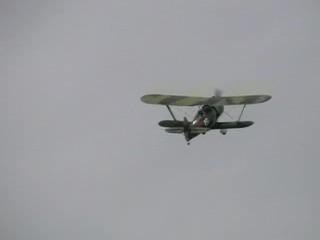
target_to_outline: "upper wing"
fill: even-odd
[[[210,104],[227,105],[236,105],[255,104],[262,103],[267,101],[271,99],[271,96],[269,95],[247,95],[243,96],[231,96],[223,97],[215,98],[217,97],[210,98],[209,102]]]
[[[194,97],[184,96],[168,95],[153,94],[149,95],[144,95],[141,99],[144,103],[153,104],[167,105],[180,106],[192,106],[201,105],[205,104],[208,100],[208,98],[202,97]]]
[[[262,103],[270,99],[272,97],[268,95],[254,95],[240,96],[218,97],[212,97],[208,98],[204,97],[196,97],[184,96],[168,95],[153,94],[149,95],[144,95],[141,99],[144,103],[153,104],[167,105],[178,106],[189,106],[206,105],[204,104],[213,105],[238,105],[251,104]]]

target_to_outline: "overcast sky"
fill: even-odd
[[[116,240],[215,240],[283,240],[320,239],[320,206],[319,170],[320,114],[319,85],[320,77],[320,4],[318,0],[267,0],[263,1],[171,0],[152,1],[148,0],[87,0],[28,1],[0,0],[0,104],[2,115],[0,122],[0,240],[22,239],[35,240],[105,239]],[[224,95],[269,94],[273,96],[272,100],[264,104],[248,106],[242,119],[256,121],[251,128],[230,131],[225,137],[214,131],[193,140],[188,147],[182,135],[168,135],[156,124],[161,120],[171,118],[165,107],[142,104],[140,96],[150,93],[160,93],[211,96],[216,88],[222,88]],[[237,116],[240,108],[230,108],[230,114]],[[185,110],[175,109],[181,119]]]

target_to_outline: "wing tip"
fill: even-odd
[[[273,98],[272,97],[271,95],[265,95],[265,101],[264,102],[268,101]]]
[[[257,101],[255,102],[252,103],[263,103],[268,101],[273,97],[270,95],[256,95],[257,99]]]
[[[253,125],[255,123],[252,121],[245,121],[245,127],[248,127]]]
[[[148,95],[144,95],[139,99],[143,102],[146,103],[146,98],[147,100]]]
[[[154,94],[146,94],[148,95],[144,95],[140,98],[142,102],[149,104],[151,103],[150,100],[150,98],[152,98],[158,95]]]

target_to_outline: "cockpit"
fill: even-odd
[[[193,125],[199,127],[208,127],[213,124],[216,120],[216,113],[212,108],[212,107],[205,105],[198,111],[193,121],[192,122]]]

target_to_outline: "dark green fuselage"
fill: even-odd
[[[192,127],[207,128],[211,129],[214,128],[215,124],[216,124],[219,117],[220,117],[224,110],[224,106],[223,105],[219,105],[213,106],[205,105],[201,107],[201,108],[197,113],[194,118],[192,122],[188,124],[185,124],[184,134],[185,138],[188,142],[193,138],[199,135],[199,133],[192,133],[188,130]]]

